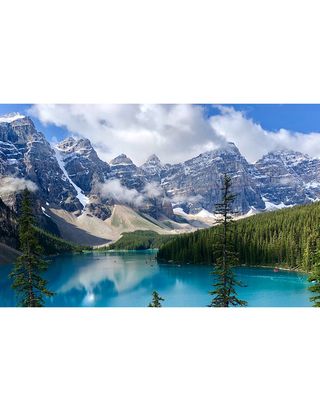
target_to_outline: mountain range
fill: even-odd
[[[34,206],[40,226],[71,240],[95,245],[119,238],[122,232],[143,228],[165,233],[192,230],[210,225],[214,222],[214,205],[220,200],[222,181],[225,172],[231,176],[233,190],[237,195],[234,205],[235,211],[244,215],[313,202],[320,198],[320,160],[295,151],[281,150],[268,153],[254,164],[248,162],[232,142],[218,149],[206,152],[184,162],[176,164],[163,164],[155,154],[149,157],[143,165],[137,166],[125,154],[121,154],[108,163],[100,159],[89,139],[80,137],[68,137],[54,146],[36,128],[31,118],[15,113],[0,117],[0,199],[14,212],[19,208],[19,189],[26,186],[34,192]]]

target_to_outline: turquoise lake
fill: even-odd
[[[209,291],[214,280],[211,266],[189,265],[157,264],[154,251],[128,252],[119,252],[93,253],[57,257],[53,259],[45,276],[49,283],[49,288],[56,292],[55,296],[46,300],[46,306],[65,307],[146,307],[150,301],[152,291],[156,289],[165,300],[162,306],[171,307],[204,307],[210,303]],[[275,272],[271,269],[239,267],[235,270],[238,277],[247,287],[238,289],[238,296],[247,301],[249,307],[303,307],[310,306],[307,276],[301,273],[286,271]],[[12,267],[4,264],[0,269],[0,306],[16,306],[16,300],[7,276]]]

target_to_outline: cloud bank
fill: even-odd
[[[143,193],[149,198],[157,198],[163,196],[164,196],[165,193],[162,187],[156,182],[149,182],[144,186]]]
[[[213,129],[229,141],[233,141],[249,162],[254,162],[270,151],[281,149],[288,149],[296,151],[300,151],[313,157],[320,156],[320,133],[305,133],[293,132],[285,129],[281,129],[275,132],[263,129],[260,124],[255,123],[252,119],[246,117],[245,113],[238,111],[231,107],[219,106],[220,114],[210,117],[209,121]]]
[[[33,192],[37,190],[37,185],[31,181],[23,178],[9,177],[4,177],[0,179],[0,197],[5,196],[3,197],[13,194],[17,192],[20,192],[27,188],[29,191]]]
[[[65,127],[73,134],[89,138],[92,142],[100,157],[107,161],[124,152],[136,163],[140,165],[151,155],[155,153],[165,162],[179,162],[205,151],[218,147],[226,143],[225,138],[217,134],[206,117],[204,107],[189,105],[45,105],[33,105],[29,113],[36,117],[44,124],[52,124]]]
[[[121,181],[118,179],[112,179],[98,186],[99,191],[102,198],[111,198],[116,201],[122,203],[128,204],[137,207],[141,207],[146,200],[162,197],[165,197],[165,192],[161,186],[157,182],[146,183],[140,194],[136,189],[130,189],[121,184]]]
[[[283,129],[276,131],[270,131],[263,129],[261,125],[248,118],[246,114],[231,107],[217,106],[219,113],[208,117],[204,106],[182,105],[41,105],[33,105],[29,113],[36,117],[44,124],[52,124],[66,127],[71,134],[87,137],[91,140],[100,157],[107,161],[124,152],[136,163],[140,165],[152,154],[157,154],[163,162],[175,163],[187,160],[201,153],[224,145],[228,141],[234,142],[248,161],[254,162],[268,152],[277,149],[290,149],[303,152],[312,156],[320,156],[320,133],[298,133]]]
[[[140,207],[144,201],[144,196],[135,189],[130,189],[122,185],[118,179],[114,179],[100,185],[99,188],[102,198],[111,198],[116,201],[121,203],[125,203],[136,207]]]

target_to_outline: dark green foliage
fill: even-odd
[[[161,297],[157,292],[158,291],[153,291],[152,296],[152,301],[153,302],[149,303],[148,307],[161,307],[161,301],[164,301],[164,298]]]
[[[214,244],[215,264],[215,268],[213,274],[218,277],[217,281],[213,284],[214,289],[208,293],[213,296],[210,306],[215,307],[244,306],[248,304],[245,301],[238,299],[236,290],[235,289],[236,286],[242,286],[241,282],[237,280],[232,268],[238,265],[238,259],[237,255],[234,251],[234,245],[232,241],[232,205],[237,195],[231,193],[231,178],[225,174],[224,176],[222,192],[222,198],[221,203],[216,204],[215,213],[220,216],[217,222],[221,227],[218,233],[218,241]]]
[[[42,274],[47,268],[47,263],[42,257],[43,251],[37,239],[36,232],[34,225],[34,217],[32,213],[30,195],[29,191],[25,189],[21,209],[21,213],[18,224],[20,247],[22,254],[17,258],[14,269],[9,275],[13,282],[12,287],[17,292],[19,299],[19,305],[26,307],[40,307],[44,305],[44,296],[53,296],[53,293],[47,289],[47,281],[43,279]]]
[[[314,294],[311,298],[310,296],[310,301],[312,302],[314,307],[320,307],[320,250],[318,250],[316,254],[316,263],[315,263],[311,274],[310,274],[308,279],[310,283],[312,283],[313,284],[309,286],[309,290]]]
[[[93,247],[81,246],[77,245],[67,241],[53,234],[39,228],[40,227],[35,227],[35,234],[37,239],[41,245],[43,250],[44,255],[49,255],[47,256],[53,255],[76,252],[80,252],[84,250],[91,250]]]
[[[92,249],[92,247],[79,246],[65,240],[53,233],[38,227],[39,226],[34,226],[35,230],[35,235],[38,241],[42,245],[44,255],[53,255],[74,252],[79,252],[86,249]],[[19,240],[19,236],[17,224],[17,214],[10,208],[4,204],[0,197],[0,242],[16,249],[20,249]],[[18,212],[21,213],[22,208],[22,204],[20,204]],[[50,228],[50,223],[46,225]],[[52,224],[54,228],[54,223],[52,223]]]
[[[127,250],[142,250],[159,248],[163,244],[173,239],[176,236],[168,235],[161,235],[155,232],[151,231],[146,231],[138,230],[138,231],[127,233],[123,233],[122,237],[115,243],[110,245],[108,249]]]
[[[294,207],[272,212],[263,213],[237,221],[233,223],[233,230],[230,234],[230,240],[233,244],[234,250],[239,255],[239,263],[252,266],[259,265],[266,265],[297,269],[310,272],[315,262],[315,253],[320,247],[320,202],[307,205]],[[158,254],[158,260],[170,261],[182,263],[211,264],[216,262],[215,256],[213,252],[221,233],[222,226],[216,226],[209,229],[201,230],[192,233],[179,236],[160,247]]]

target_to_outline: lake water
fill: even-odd
[[[163,306],[172,307],[203,307],[209,304],[211,298],[208,293],[214,280],[213,276],[209,275],[212,270],[211,266],[158,264],[155,259],[155,251],[125,252],[90,253],[81,255],[62,256],[54,258],[45,276],[49,282],[49,288],[56,292],[55,296],[46,301],[46,306],[67,307],[71,306],[124,307],[146,307],[150,301],[152,291],[157,290],[160,295],[165,298]],[[300,273],[284,271],[275,272],[271,269],[242,267],[235,270],[240,280],[247,286],[238,290],[239,297],[247,301],[249,307],[301,307],[310,306],[307,276]],[[16,301],[8,277],[11,266],[0,266],[0,306],[16,306]]]

